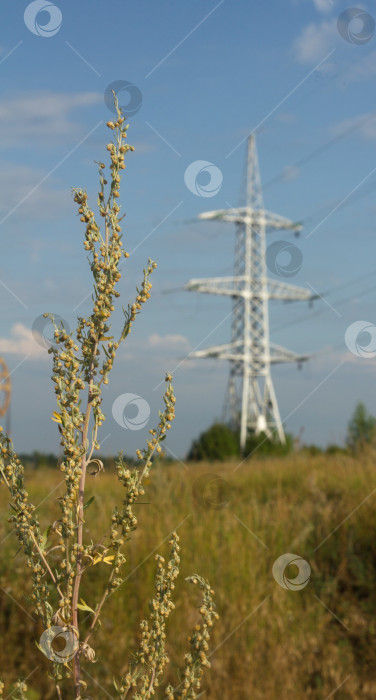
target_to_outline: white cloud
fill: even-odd
[[[294,165],[287,165],[284,169],[282,175],[282,179],[284,182],[288,182],[296,180],[300,175],[301,171],[300,168]]]
[[[364,138],[368,140],[376,140],[376,112],[374,112],[346,119],[333,126],[331,130],[334,135],[339,135],[353,128],[357,127],[356,132]]]
[[[308,2],[312,3],[317,11],[323,13],[328,13],[333,10],[334,4],[334,0],[308,0]],[[301,5],[303,1],[306,5],[307,0],[293,0],[294,6]]]
[[[0,338],[0,353],[20,356],[24,357],[28,356],[35,359],[45,358],[49,356],[44,348],[36,342],[31,330],[20,323],[17,323],[12,326],[11,333],[11,338]]]
[[[145,141],[132,141],[132,145],[134,146],[136,152],[140,154],[145,154],[153,152],[156,150],[156,146]]]
[[[333,0],[313,0],[314,5],[319,12],[327,13],[331,11],[333,8]]]
[[[168,334],[164,336],[163,337],[156,333],[150,335],[148,339],[149,344],[153,347],[157,347],[162,348],[167,350],[170,349],[180,348],[181,349],[189,349],[190,345],[189,341],[184,335],[180,334]]]
[[[298,62],[305,64],[317,63],[321,60],[334,48],[335,42],[338,38],[338,34],[335,20],[322,21],[320,24],[311,23],[305,27],[300,35],[294,42],[293,46],[294,52]]]
[[[355,63],[352,63],[347,74],[345,76],[345,83],[354,82],[361,82],[366,81],[372,77],[376,76],[376,49],[363,57],[362,59]]]
[[[277,116],[277,120],[283,123],[289,124],[294,123],[297,121],[297,117],[294,113],[285,112]]]
[[[83,128],[76,122],[72,121],[70,117],[71,113],[78,109],[92,106],[99,103],[103,100],[103,95],[95,92],[71,93],[55,93],[51,91],[34,91],[9,97],[5,97],[0,100],[0,143],[6,146],[15,146],[22,147],[26,145],[34,145],[34,140],[38,139],[38,145],[43,144],[50,145],[52,139],[58,138],[60,144],[62,139],[77,134],[81,134]]]

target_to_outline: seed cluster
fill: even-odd
[[[137,449],[137,456],[142,464],[141,468],[130,470],[124,462],[121,454],[116,463],[118,480],[125,486],[126,492],[122,509],[114,508],[112,518],[111,545],[116,551],[119,546],[120,540],[124,537],[128,539],[131,533],[137,526],[137,519],[133,512],[132,507],[139,497],[144,495],[143,482],[147,477],[153,464],[153,457],[156,452],[160,453],[162,449],[160,443],[166,438],[166,432],[175,416],[175,404],[176,400],[171,382],[172,376],[167,373],[166,377],[167,387],[164,395],[165,411],[160,413],[160,419],[157,428],[149,431],[152,437],[147,442],[147,447],[141,451]]]
[[[108,598],[124,581],[120,574],[122,565],[127,561],[121,549],[125,542],[129,541],[131,534],[137,527],[137,519],[131,507],[145,494],[143,483],[149,474],[153,464],[153,458],[156,453],[161,451],[160,443],[166,438],[166,431],[175,415],[175,398],[171,382],[172,376],[167,373],[166,377],[167,387],[164,395],[165,407],[164,412],[160,412],[158,428],[149,430],[153,437],[149,440],[145,449],[137,451],[139,460],[143,463],[141,468],[129,469],[121,453],[116,461],[117,478],[125,489],[125,495],[121,507],[115,506],[113,510],[110,532],[108,545],[103,545],[102,555],[112,566],[108,581],[99,609],[91,627],[87,640],[91,634],[99,617],[99,612]],[[82,548],[83,556],[95,561],[95,548]]]
[[[12,697],[12,700],[27,700],[25,694],[27,691],[27,684],[23,681],[18,681],[14,686],[11,697]],[[0,680],[0,698],[3,698],[4,685]],[[6,696],[10,698],[10,695]]]
[[[215,610],[215,606],[213,600],[214,592],[207,581],[198,575],[190,576],[187,580],[195,585],[198,583],[203,593],[203,599],[199,611],[202,618],[202,622],[196,626],[194,632],[188,639],[190,646],[190,650],[185,656],[185,667],[183,673],[183,688],[179,687],[177,693],[174,693],[171,687],[167,689],[165,700],[193,700],[197,697],[205,667],[210,669],[210,663],[207,656],[207,652],[209,648],[210,633],[209,631],[219,616]]]
[[[33,588],[31,597],[35,606],[35,612],[41,616],[45,623],[49,618],[49,608],[48,603],[49,589],[47,580],[48,572],[39,552],[43,550],[43,541],[37,516],[35,514],[35,506],[31,504],[24,483],[24,468],[14,450],[10,438],[0,432],[0,471],[2,478],[0,482],[4,482],[8,488],[11,498],[10,504],[14,514],[8,517],[8,522],[13,523],[17,538],[22,546],[27,558],[27,566],[31,569]]]
[[[164,557],[156,554],[157,568],[155,582],[156,594],[150,602],[150,617],[140,623],[141,633],[141,639],[139,648],[129,666],[129,670],[123,677],[118,691],[123,698],[131,688],[138,690],[131,696],[136,700],[147,700],[155,694],[155,690],[159,685],[165,667],[169,660],[165,650],[166,636],[166,625],[168,617],[175,606],[171,599],[172,593],[175,587],[175,581],[178,576],[180,559],[179,554],[179,538],[174,532],[169,543],[171,548],[166,569]]]
[[[52,380],[55,385],[55,391],[59,412],[55,412],[53,418],[57,422],[60,435],[60,444],[63,449],[63,460],[59,468],[64,474],[66,486],[66,491],[63,497],[58,500],[62,513],[61,519],[55,526],[55,531],[63,538],[73,537],[75,532],[75,519],[73,511],[73,507],[77,499],[77,494],[81,472],[82,457],[85,452],[84,446],[81,444],[82,426],[84,419],[84,415],[80,410],[80,399],[81,391],[85,388],[80,361],[77,355],[79,348],[77,344],[66,331],[63,326],[59,328],[55,326],[53,316],[49,315],[55,327],[55,346],[50,347],[49,352],[53,354],[53,373]]]

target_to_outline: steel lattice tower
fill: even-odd
[[[231,425],[240,429],[240,447],[244,450],[248,429],[257,434],[264,432],[270,439],[276,431],[281,443],[286,441],[271,376],[270,365],[276,363],[305,361],[309,356],[300,356],[269,341],[268,299],[289,300],[310,300],[314,298],[311,291],[285,282],[268,279],[266,273],[266,230],[271,229],[284,229],[300,231],[301,226],[285,218],[264,210],[262,192],[255,138],[252,134],[248,140],[246,170],[246,189],[244,206],[223,210],[205,212],[199,215],[200,219],[236,223],[234,274],[230,277],[191,279],[184,289],[192,291],[229,296],[233,301],[232,326],[232,339],[230,343],[194,352],[191,357],[213,357],[230,360],[230,372],[227,396],[225,402],[225,413]]]

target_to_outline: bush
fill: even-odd
[[[194,441],[188,455],[188,459],[198,461],[204,460],[211,461],[219,460],[221,461],[233,457],[251,457],[255,452],[259,456],[270,456],[274,455],[283,456],[288,454],[292,451],[294,442],[292,434],[286,434],[286,443],[282,444],[276,440],[272,440],[263,433],[258,435],[252,434],[248,436],[245,449],[243,454],[241,454],[239,445],[240,437],[239,431],[231,429],[228,425],[220,423],[216,423],[200,435],[197,441]]]
[[[325,451],[325,453],[329,455],[344,454],[344,455],[348,454],[348,450],[345,448],[335,444],[331,444],[329,445],[328,445]]]
[[[320,454],[322,454],[323,450],[319,446],[312,444],[310,445],[303,445],[302,450],[302,451],[310,456],[316,456]]]
[[[216,423],[199,436],[198,440],[193,442],[188,455],[188,459],[197,461],[204,460],[210,461],[219,460],[223,461],[228,458],[239,456],[239,441],[238,434],[225,424]]]
[[[375,440],[376,434],[376,418],[367,412],[365,405],[361,402],[359,402],[356,407],[352,417],[348,425],[347,436],[346,442],[348,446],[352,451],[356,451],[362,449],[365,445],[370,443]]]
[[[286,434],[286,442],[283,444],[276,440],[272,440],[263,433],[258,434],[260,435],[250,434],[247,438],[244,457],[250,458],[255,452],[259,456],[283,456],[288,454],[293,450],[294,442],[293,436],[290,434]]]

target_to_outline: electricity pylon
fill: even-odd
[[[264,209],[255,137],[251,135],[248,140],[247,156],[245,205],[237,208],[205,212],[199,215],[200,219],[235,223],[237,227],[235,249],[234,275],[230,277],[192,279],[185,285],[186,290],[229,296],[233,301],[232,326],[232,339],[230,343],[194,352],[191,356],[199,358],[212,357],[230,360],[230,374],[225,407],[231,426],[240,429],[240,447],[244,451],[248,429],[257,434],[263,433],[271,439],[276,432],[282,444],[286,441],[271,376],[270,366],[275,363],[294,362],[301,363],[309,358],[300,355],[269,342],[268,299],[289,300],[311,300],[315,298],[309,290],[281,281],[268,279],[266,275],[266,229],[301,230],[301,226],[281,216],[269,212]]]

